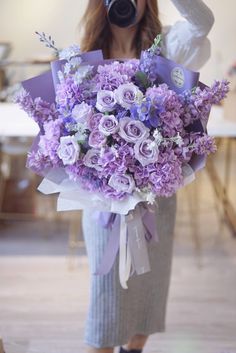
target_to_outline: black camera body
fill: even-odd
[[[134,0],[104,0],[104,3],[107,9],[108,13],[108,18],[110,22],[111,23],[116,25],[120,27],[128,27],[135,23],[136,18],[137,14],[137,8],[136,1]]]

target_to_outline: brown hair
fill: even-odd
[[[109,58],[110,48],[112,35],[107,17],[106,9],[102,0],[89,0],[89,2],[84,16],[80,24],[84,27],[84,34],[81,43],[81,47],[82,51],[89,51],[98,49],[102,49],[105,58]],[[152,44],[154,39],[161,31],[161,23],[159,19],[159,14],[157,0],[146,0],[146,7],[144,15],[138,24],[138,30],[135,38],[134,39],[134,46],[136,49],[136,54],[138,58],[142,50],[149,48]]]

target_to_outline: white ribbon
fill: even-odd
[[[120,228],[120,238],[119,259],[119,273],[120,283],[123,289],[128,289],[127,282],[129,278],[131,269],[131,256],[128,244],[128,240],[127,223],[125,217],[125,216],[121,215]]]

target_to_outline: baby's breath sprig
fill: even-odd
[[[52,38],[50,34],[47,38],[47,35],[43,32],[41,33],[37,31],[34,32],[39,36],[39,41],[44,43],[46,47],[53,49],[56,56],[59,57],[59,49],[55,46],[55,42]]]

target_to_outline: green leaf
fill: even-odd
[[[139,84],[145,88],[146,88],[150,87],[150,83],[151,84],[147,76],[144,72],[140,71],[138,71],[135,75],[135,77]]]

